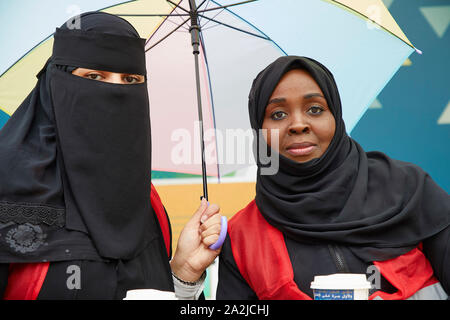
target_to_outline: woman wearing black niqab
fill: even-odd
[[[369,273],[376,266],[380,281],[371,291],[370,299],[446,298],[450,288],[450,218],[450,197],[420,168],[412,164],[392,159],[380,152],[365,152],[358,143],[346,134],[339,94],[333,75],[325,66],[310,58],[289,56],[279,58],[258,74],[254,81],[249,97],[249,112],[251,125],[255,132],[255,155],[258,167],[255,199],[230,220],[228,237],[222,250],[219,269],[218,299],[312,299],[313,295],[310,285],[315,276],[337,273]],[[279,167],[275,174],[262,174],[264,168],[271,165],[260,159],[267,151],[279,159]],[[269,134],[271,129],[279,129],[279,140],[273,140]],[[267,142],[267,150],[257,150],[260,141]],[[268,129],[267,133],[260,134],[260,129]]]
[[[141,39],[132,25],[122,18],[101,12],[90,12],[78,16],[81,29],[69,29],[66,23],[55,31],[52,56],[38,75],[37,85],[13,115],[0,132],[0,245],[1,289],[7,298],[72,299],[124,299],[127,290],[143,288],[174,291],[174,286],[169,259],[171,255],[170,226],[166,212],[151,183],[151,153],[150,124],[144,47],[146,39]],[[91,80],[97,77],[73,75],[81,68],[124,74],[131,84],[113,83]],[[212,217],[218,207],[203,205],[200,212]],[[40,283],[36,288],[19,288],[24,282]],[[219,251],[208,250],[213,260]],[[35,268],[26,273],[23,268]],[[12,286],[11,282],[22,284]]]

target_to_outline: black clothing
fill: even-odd
[[[0,132],[0,263],[26,262],[59,261],[91,260],[116,265],[117,277],[124,288],[143,287],[166,290],[174,290],[168,260],[160,228],[150,201],[151,173],[151,141],[147,83],[125,85],[102,82],[72,75],[70,71],[77,67],[131,74],[146,74],[144,41],[126,20],[106,13],[91,12],[80,15],[81,30],[70,30],[64,25],[56,29],[52,55],[38,75],[38,83]],[[144,277],[148,271],[156,274]]]
[[[127,290],[131,288],[135,289],[144,288],[155,288],[166,291],[173,291],[173,287],[169,285],[165,278],[161,276],[163,271],[170,273],[171,272],[167,263],[163,263],[167,260],[167,256],[162,256],[158,248],[161,244],[158,239],[154,239],[148,246],[138,257],[130,261],[122,260],[112,260],[108,262],[100,262],[84,260],[74,261],[64,261],[51,263],[44,282],[37,298],[39,300],[57,300],[74,299],[78,300],[103,299],[112,300],[125,298]],[[78,274],[80,278],[80,286],[76,287],[77,282],[72,280],[76,272],[68,267],[75,265],[79,267]]]

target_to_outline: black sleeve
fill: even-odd
[[[430,238],[425,240],[423,244],[424,253],[430,262],[436,277],[440,282],[443,288],[448,295],[450,295],[450,227],[447,228]]]
[[[9,268],[9,264],[7,263],[0,263],[0,299],[3,299],[4,293],[7,287],[8,282]]]
[[[258,299],[254,291],[250,287],[240,273],[233,256],[231,249],[231,243],[229,237],[227,236],[222,248],[219,260],[219,278],[216,296],[216,299],[221,300],[256,300]]]

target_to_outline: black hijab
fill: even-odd
[[[38,83],[0,132],[0,262],[24,262],[78,259],[133,259],[156,237],[161,235],[150,202],[151,156],[150,125],[147,83],[125,85],[106,83],[71,75],[70,71],[78,67],[124,73],[146,75],[144,41],[127,21],[116,16],[96,11],[79,16],[81,29],[69,29],[66,24],[56,29],[52,56],[38,75]]]
[[[449,225],[450,205],[450,196],[436,184],[427,173],[413,164],[392,159],[380,152],[364,152],[360,145],[346,134],[339,94],[334,77],[328,69],[317,61],[306,57],[286,56],[278,59],[261,71],[254,81],[249,97],[249,112],[252,128],[256,130],[261,129],[268,100],[283,75],[293,69],[303,69],[311,74],[321,89],[335,119],[336,125],[335,135],[325,153],[319,158],[303,163],[298,163],[270,150],[279,157],[279,170],[274,175],[264,175],[260,173],[265,164],[258,156],[259,152],[256,148],[262,138],[260,134],[255,135],[255,156],[257,160],[258,170],[255,201],[262,214],[268,222],[283,232],[285,236],[305,243],[335,243],[350,247],[355,254],[366,261],[384,260],[395,257],[406,252],[423,240],[434,235]]]

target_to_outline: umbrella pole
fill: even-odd
[[[198,60],[199,50],[199,46],[200,42],[199,39],[200,27],[198,23],[198,14],[196,5],[194,0],[189,0],[190,10],[191,24],[190,28],[191,38],[195,63],[195,69],[196,81],[197,95],[198,111],[199,125],[200,139],[202,158],[202,167],[203,189],[203,197],[208,201],[207,181],[206,166],[205,155],[204,138],[203,117],[202,113],[201,92],[200,83],[199,64]]]

